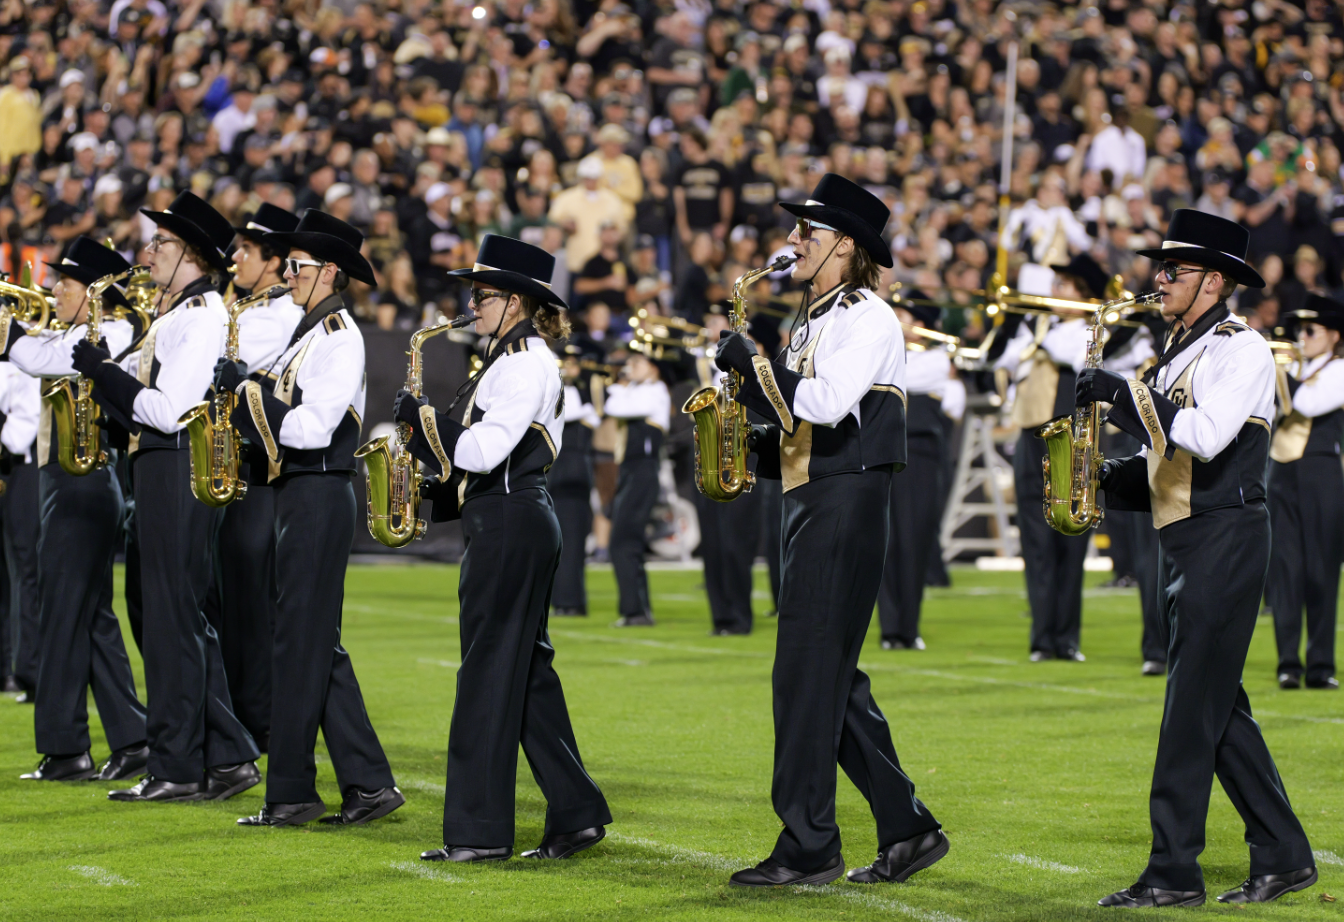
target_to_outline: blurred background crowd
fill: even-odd
[[[1344,62],[1342,4],[1328,0],[1103,0],[1097,5],[983,0],[538,0],[319,2],[310,0],[6,0],[0,6],[0,269],[53,258],[80,233],[109,239],[133,261],[153,229],[136,209],[164,207],[183,188],[195,191],[238,225],[259,202],[329,211],[363,230],[380,285],[348,292],[357,316],[384,329],[406,329],[461,305],[443,270],[470,265],[486,231],[514,235],[557,254],[556,288],[568,294],[581,330],[616,345],[638,307],[698,322],[739,273],[783,249],[791,222],[775,201],[804,199],[822,174],[833,170],[866,186],[891,205],[892,280],[955,299],[983,285],[995,263],[1007,45],[1018,39],[1010,241],[1015,260],[1043,263],[1086,250],[1140,291],[1152,287],[1130,253],[1158,243],[1174,208],[1191,206],[1240,220],[1252,228],[1251,256],[1269,287],[1243,294],[1239,310],[1267,330],[1311,292],[1339,290],[1344,262],[1344,191],[1341,186]],[[951,311],[944,325],[973,342],[981,333],[979,313]]]

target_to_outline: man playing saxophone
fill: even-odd
[[[121,780],[144,772],[148,758],[145,708],[140,704],[118,620],[113,610],[113,560],[123,513],[123,497],[113,462],[78,477],[63,471],[58,461],[59,427],[53,425],[51,404],[43,401],[35,459],[43,498],[38,545],[38,590],[41,631],[35,729],[36,746],[43,759],[36,770],[22,777],[31,780]],[[30,337],[17,324],[11,330],[6,357],[15,368],[44,380],[72,375],[71,343],[84,338],[89,311],[89,286],[95,281],[125,274],[131,267],[119,254],[84,236],[73,241],[64,259],[48,266],[60,276],[53,290],[57,319],[69,325],[64,332],[45,331]],[[103,290],[100,332],[110,348],[119,352],[131,344],[132,324],[109,316],[113,307],[126,305],[123,281]],[[87,704],[90,686],[112,754],[99,769],[91,759]],[[114,451],[104,435],[101,449]]]
[[[269,756],[265,804],[258,815],[238,819],[245,826],[285,826],[305,823],[323,816],[325,806],[317,793],[314,751],[320,726],[342,791],[342,808],[322,821],[334,825],[359,825],[386,815],[405,803],[366,710],[349,654],[340,643],[344,581],[357,518],[352,482],[365,402],[365,356],[363,339],[340,296],[352,278],[375,286],[373,270],[360,252],[364,236],[350,225],[316,210],[308,210],[292,232],[267,234],[263,241],[274,250],[287,249],[285,280],[305,314],[274,366],[275,381],[252,381],[239,363],[221,359],[216,368],[216,387],[238,393],[240,399],[231,419],[244,438],[265,451],[266,473],[274,489],[275,553],[278,602],[275,619]]]

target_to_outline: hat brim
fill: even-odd
[[[495,286],[499,289],[533,298],[543,305],[549,305],[559,309],[568,309],[567,303],[552,290],[540,282],[525,274],[508,270],[492,269],[485,270],[461,269],[448,271],[447,276],[453,279],[466,282],[480,282]]]
[[[70,278],[87,286],[102,276],[89,278],[90,273],[86,271],[80,271],[81,267],[61,264],[48,261],[44,261],[47,267],[64,277]],[[120,306],[129,307],[129,302],[116,287],[109,287],[104,292],[104,298]]]
[[[1265,282],[1258,272],[1248,264],[1221,252],[1198,246],[1174,246],[1163,248],[1148,248],[1135,251],[1136,255],[1146,257],[1155,261],[1164,261],[1187,262],[1222,274],[1247,287],[1260,289],[1265,287]]]
[[[368,285],[376,286],[377,282],[372,267],[360,252],[339,238],[329,234],[308,231],[270,233],[263,236],[262,241],[293,250],[301,250],[335,265],[351,277]]]
[[[845,209],[829,205],[780,202],[780,208],[798,217],[808,218],[836,229],[843,234],[852,238],[881,266],[889,268],[893,266],[893,259],[890,248],[879,233],[855,213]]]
[[[1323,313],[1307,309],[1301,309],[1285,314],[1286,325],[1295,326],[1305,322],[1313,323],[1337,331],[1344,332],[1344,314],[1336,313]]]
[[[167,212],[160,212],[142,208],[141,212],[157,225],[166,229],[175,234],[198,251],[213,267],[225,272],[230,264],[227,255],[219,251],[206,233],[194,223],[181,216]]]

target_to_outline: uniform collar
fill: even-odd
[[[812,301],[808,307],[808,315],[810,319],[814,319],[826,313],[833,305],[837,295],[844,289],[844,283],[841,282]]]
[[[214,283],[208,276],[202,276],[185,287],[174,296],[169,310],[173,309],[194,297],[203,295],[216,290]]]
[[[289,343],[291,347],[317,325],[328,315],[343,309],[345,305],[338,292],[333,294],[322,300],[301,319],[294,332]]]

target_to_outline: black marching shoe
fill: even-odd
[[[853,883],[903,882],[914,874],[931,866],[947,854],[950,848],[950,841],[940,829],[896,843],[879,852],[876,860],[871,865],[851,871],[846,877]]]
[[[156,802],[161,803],[195,801],[205,799],[206,787],[204,782],[178,783],[157,779],[150,775],[146,775],[143,780],[132,788],[109,791],[108,799],[120,802]]]
[[[1033,663],[1049,661],[1054,659],[1054,655],[1051,651],[1036,650],[1031,652],[1029,659]]]
[[[344,796],[341,810],[337,813],[322,818],[319,822],[329,825],[354,826],[373,821],[389,814],[404,804],[405,798],[396,786],[368,791],[352,787]]]
[[[96,776],[99,781],[117,781],[136,777],[146,772],[150,748],[144,743],[115,750],[101,767]]]
[[[747,636],[751,634],[751,630],[747,630],[724,628],[716,628],[710,631],[709,636]]]
[[[512,847],[486,848],[481,848],[462,846],[446,846],[440,849],[423,852],[420,857],[423,861],[447,861],[463,863],[469,863],[508,860],[512,855]]]
[[[234,765],[213,767],[206,770],[206,800],[225,800],[260,783],[262,776],[255,762],[245,762]]]
[[[1307,679],[1305,683],[1306,687],[1311,689],[1330,690],[1334,690],[1339,688],[1339,683],[1337,679],[1333,677],[1327,677],[1322,679]]]
[[[1278,683],[1280,688],[1284,690],[1294,690],[1301,688],[1301,680],[1300,676],[1290,673],[1280,673],[1278,676]]]
[[[1131,908],[1147,908],[1173,906],[1191,907],[1203,905],[1206,899],[1206,890],[1183,891],[1156,889],[1140,883],[1136,883],[1127,889],[1114,893],[1099,900],[1098,905],[1104,907]]]
[[[1150,660],[1146,660],[1143,664],[1141,673],[1145,676],[1165,676],[1167,669],[1167,665],[1164,661]]]
[[[292,804],[264,804],[258,815],[238,818],[237,825],[256,827],[260,826],[279,827],[305,824],[322,816],[326,809],[325,804],[321,801]]]
[[[821,886],[833,882],[844,874],[845,868],[843,856],[837,855],[819,869],[808,872],[799,871],[784,867],[772,858],[768,858],[753,868],[745,869],[733,874],[730,879],[730,885],[734,886],[760,888],[799,885]]]
[[[1267,874],[1248,878],[1239,888],[1222,894],[1216,898],[1218,902],[1229,904],[1262,903],[1273,901],[1288,893],[1295,892],[1308,888],[1317,882],[1318,876],[1317,869],[1313,866],[1294,871],[1278,874]]]
[[[35,770],[21,775],[21,779],[39,781],[81,781],[93,779],[97,774],[97,770],[89,753],[85,752],[75,755],[66,756],[52,755],[44,755]]]
[[[537,848],[522,853],[521,858],[544,859],[566,859],[577,853],[596,845],[605,837],[605,827],[598,826],[573,832],[561,834],[552,834],[545,836]]]
[[[586,617],[587,613],[584,609],[565,607],[554,607],[551,612],[552,616],[559,617]]]
[[[615,627],[648,627],[655,626],[655,622],[651,613],[646,612],[641,614],[626,616],[621,616],[615,623]]]

